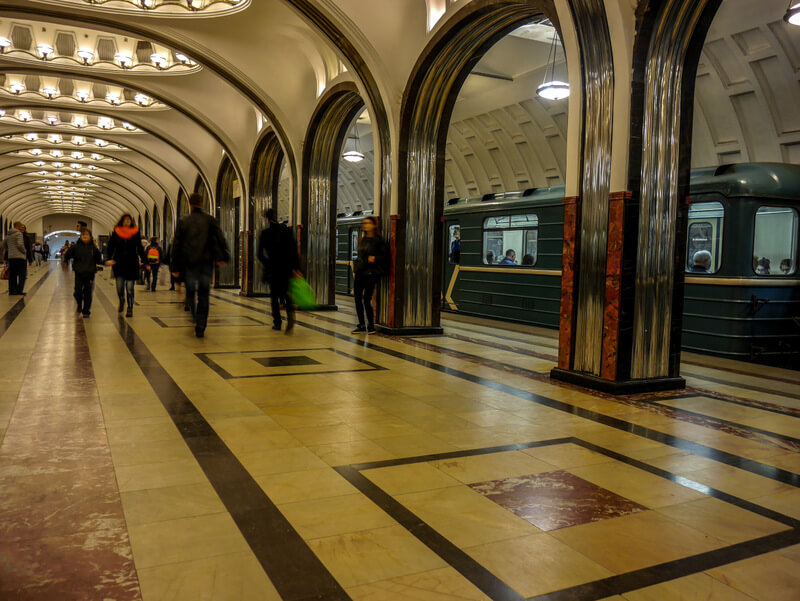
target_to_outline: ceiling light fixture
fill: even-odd
[[[156,65],[159,69],[163,69],[167,68],[168,64],[167,58],[161,54],[155,53],[150,56],[152,63]]]
[[[25,90],[25,86],[23,83],[19,82],[15,82],[10,84],[9,88],[11,92],[18,95],[19,94],[23,91]]]
[[[85,138],[81,136],[73,136],[72,140],[74,144],[79,145],[81,145],[85,143]]]
[[[38,135],[35,133],[26,133],[24,136],[25,139],[29,141],[34,141],[38,140]]]
[[[59,158],[63,156],[63,152],[61,150],[55,149],[51,151],[51,156],[53,156],[55,158]]]
[[[73,151],[71,154],[71,156],[75,159],[79,160],[83,158],[83,153],[79,151]]]
[[[51,126],[55,126],[58,122],[58,117],[55,115],[50,115],[46,118]]]
[[[38,167],[41,167],[45,165],[45,162],[43,161],[38,161],[34,162],[34,165]]]
[[[92,153],[91,155],[91,159],[94,160],[101,160],[102,156],[96,153]]]
[[[137,103],[138,104],[142,106],[147,106],[151,101],[151,100],[147,95],[139,93],[135,95],[134,99]]]
[[[48,141],[52,143],[53,144],[59,144],[62,140],[61,136],[57,134],[50,134],[48,137]]]
[[[46,61],[50,56],[53,52],[53,48],[51,45],[42,43],[37,46],[37,50],[38,50],[42,59]]]
[[[80,102],[84,102],[82,103],[88,102],[90,95],[89,91],[87,90],[79,90],[76,92],[76,96]]]
[[[555,78],[556,61],[559,43],[557,31],[553,27],[553,36],[543,82],[536,90],[537,96],[549,100],[560,100],[568,97],[570,93],[570,89],[569,84]]]
[[[35,156],[37,156],[41,155],[43,151],[41,149],[35,148],[37,149],[31,149],[30,153]]]
[[[130,131],[132,131],[136,129],[136,127],[135,126],[128,122],[122,122],[122,126],[126,129]]]
[[[113,121],[110,119],[106,117],[100,117],[97,122],[98,126],[102,129],[111,129],[113,125]]]
[[[132,65],[132,59],[129,55],[122,53],[118,53],[113,57],[121,67],[126,68],[130,68]]]
[[[46,95],[48,99],[52,99],[58,94],[58,90],[53,86],[46,86],[42,89],[42,93]]]
[[[94,55],[93,51],[86,49],[78,50],[77,55],[84,61],[84,65],[89,65],[90,61],[93,59]]]
[[[53,163],[53,167],[57,169],[60,169],[62,166],[63,168],[63,163],[57,161]]]
[[[357,124],[354,124],[352,132],[345,141],[345,147],[342,156],[343,159],[351,163],[357,163],[363,161],[366,157],[360,149],[359,139],[357,133]],[[352,140],[352,147],[349,151],[347,147],[350,140]]]
[[[85,126],[85,121],[83,117],[81,116],[75,116],[72,123],[74,127],[79,128],[81,128]]]
[[[18,119],[21,121],[25,122],[30,120],[31,119],[31,115],[29,112],[25,111],[21,111],[18,115]]]
[[[796,0],[791,0],[784,16],[784,20],[791,25],[800,26],[800,3]]]
[[[0,52],[4,52],[7,48],[11,46],[11,42],[8,38],[2,37],[0,37]]]

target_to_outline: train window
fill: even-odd
[[[485,264],[534,266],[537,262],[538,252],[538,216],[534,214],[519,214],[486,218],[484,222],[483,253]]]
[[[359,236],[359,232],[358,228],[354,228],[356,229],[351,230],[351,260],[356,260],[358,256]]]
[[[724,206],[718,201],[694,203],[690,206],[688,220],[687,260],[686,271],[692,273],[715,273],[720,269],[722,256],[723,229],[725,212]]]
[[[451,225],[448,229],[448,260],[450,264],[456,265],[460,264],[461,240],[460,225]]]
[[[774,276],[791,275],[797,273],[798,213],[796,209],[785,207],[777,207],[761,206],[756,213],[754,237],[753,262],[753,268],[756,275],[761,276]]]

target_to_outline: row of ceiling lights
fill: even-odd
[[[152,98],[142,93],[137,93],[134,97],[135,102],[141,106],[148,106],[154,102]],[[46,86],[41,89],[41,93],[45,95],[47,98],[52,99],[59,95],[59,90],[53,86]],[[13,82],[8,87],[9,91],[16,95],[20,95],[26,88],[24,83],[20,82]],[[81,102],[85,103],[89,101],[92,97],[91,93],[87,90],[79,90],[75,92],[75,98]],[[122,98],[118,93],[110,92],[104,98],[113,105],[117,105],[122,103]]]
[[[85,158],[85,154],[80,151],[74,151],[69,154],[74,160],[82,160]],[[49,154],[54,158],[60,158],[64,157],[63,151],[54,148]],[[102,160],[103,158],[100,154],[92,153],[87,160],[98,161]],[[43,155],[43,150],[36,148],[29,151],[34,156],[39,156]]]
[[[108,117],[100,116],[97,121],[97,127],[105,130],[109,130],[115,127],[115,121]],[[72,120],[71,125],[77,128],[86,127],[88,123],[85,116],[78,115]],[[16,117],[19,121],[26,122],[31,120],[32,116],[30,112],[25,110],[17,111]],[[56,115],[48,115],[46,119],[51,126],[64,125]],[[128,122],[121,122],[122,127],[129,131],[134,131],[138,128]],[[6,116],[6,110],[0,109],[0,117]]]
[[[59,144],[63,142],[64,138],[58,134],[49,134],[46,139],[49,142],[53,144]],[[79,146],[87,143],[87,139],[82,136],[72,136],[71,141],[74,144]],[[23,135],[24,139],[30,142],[35,142],[40,139],[38,134],[31,132]],[[108,146],[109,142],[102,139],[96,138],[93,143],[100,147]]]

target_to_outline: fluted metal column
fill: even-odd
[[[249,229],[252,234],[252,241],[255,249],[261,232],[266,225],[264,214],[267,209],[277,209],[277,193],[281,169],[284,157],[284,153],[277,136],[274,132],[268,132],[260,144],[256,156],[253,161],[251,172],[252,183],[251,188],[251,199],[249,207]],[[252,292],[262,294],[267,293],[267,286],[264,280],[263,265],[254,255],[252,263]]]
[[[651,39],[646,70],[642,144],[641,199],[634,321],[633,359],[631,367],[631,378],[639,379],[669,376],[670,334],[673,316],[672,308],[675,279],[676,223],[679,201],[678,197],[682,92],[686,55],[698,22],[706,8],[709,0],[666,0]]]
[[[581,223],[578,268],[574,370],[600,376],[605,294],[608,214],[608,201],[610,189],[614,86],[614,67],[610,35],[603,0],[571,0],[570,4],[577,31],[582,60],[583,74],[584,116],[583,165],[581,189]]]

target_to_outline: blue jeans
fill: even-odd
[[[209,304],[210,288],[213,270],[211,265],[203,266],[187,267],[186,272],[185,281],[188,304],[195,322],[198,327],[205,329],[207,322],[209,310]]]
[[[127,296],[127,301],[128,309],[132,311],[134,302],[134,292],[135,280],[127,280],[123,277],[115,277],[116,289],[119,299],[120,304],[122,305],[124,301],[124,297]]]

